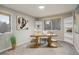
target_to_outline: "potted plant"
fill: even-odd
[[[15,35],[11,35],[10,40],[12,45],[12,49],[15,49],[16,47],[16,39]]]

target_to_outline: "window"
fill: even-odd
[[[60,30],[61,28],[61,19],[59,18],[57,19],[53,19],[52,22],[52,30]]]
[[[44,20],[44,30],[51,30],[51,21],[49,20]]]
[[[10,32],[11,31],[11,27],[10,20],[10,16],[9,15],[1,14],[0,15],[0,35],[1,33]]]
[[[44,30],[60,30],[61,28],[61,18],[58,18],[56,19],[44,20]]]

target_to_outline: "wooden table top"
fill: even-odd
[[[33,34],[35,35],[31,35],[31,37],[38,37],[36,36],[41,37],[49,37],[49,36],[53,37],[54,36],[58,36],[55,34],[41,34],[37,35]]]

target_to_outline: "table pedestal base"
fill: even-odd
[[[30,47],[33,48],[39,48],[39,45],[34,44]]]

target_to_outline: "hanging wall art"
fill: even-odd
[[[25,30],[28,29],[28,20],[26,18],[19,16],[17,16],[16,22],[16,26],[17,30],[23,30],[21,29]]]

